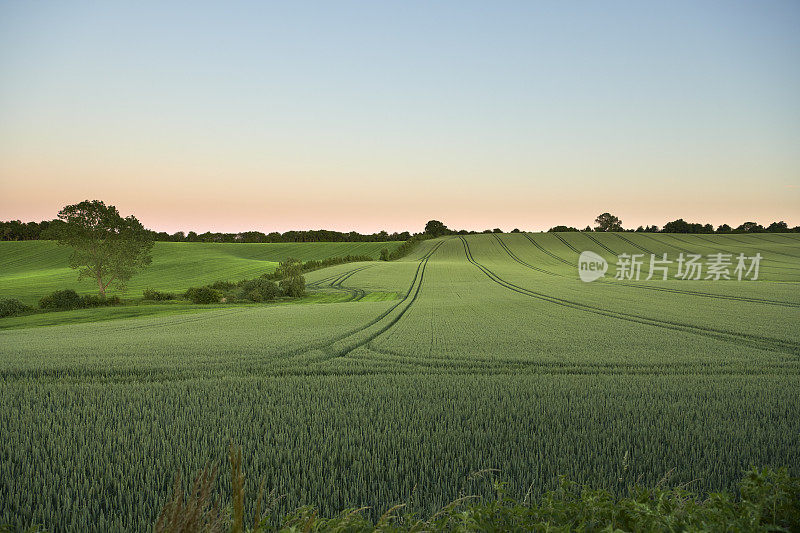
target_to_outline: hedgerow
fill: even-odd
[[[119,305],[122,303],[120,298],[116,296],[105,297],[96,295],[88,295],[80,296],[73,289],[57,290],[39,300],[39,308],[46,310],[66,310]]]
[[[407,255],[416,248],[419,243],[425,240],[432,238],[430,235],[422,233],[415,235],[401,245],[386,256],[388,260],[395,260],[403,257]]]
[[[222,293],[215,289],[207,286],[205,287],[196,287],[190,288],[184,293],[184,297],[196,304],[206,304],[219,303],[222,299]]]
[[[158,291],[154,289],[145,289],[143,292],[143,299],[145,300],[162,301],[173,300],[177,298],[177,295],[173,293],[165,292]]]
[[[14,316],[18,316],[22,314],[27,313],[33,310],[33,308],[21,302],[17,299],[2,299],[0,302],[0,318]]]

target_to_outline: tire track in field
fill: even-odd
[[[660,291],[716,299],[739,301],[762,304],[772,305],[791,308],[799,308],[800,304],[778,300],[774,300],[742,296],[727,295],[684,289],[659,287],[636,284],[619,281],[613,282],[602,280],[598,280],[605,284],[614,285],[621,285],[627,287],[646,290]],[[567,265],[573,267],[577,266],[542,247],[539,243],[535,242],[532,238],[528,237],[532,244],[545,253]],[[670,245],[679,250],[684,251],[683,249]],[[656,238],[652,240],[659,242]]]
[[[375,265],[368,265],[354,269],[339,276],[335,281],[331,282],[328,286],[335,290],[340,290],[350,294],[350,298],[345,302],[357,301],[366,296],[366,292],[363,289],[343,286],[342,283],[357,273],[358,273]]]
[[[422,257],[419,262],[410,286],[405,296],[399,301],[387,310],[383,312],[366,324],[327,340],[313,344],[310,348],[302,350],[302,352],[323,348],[357,334],[365,330],[379,322],[398,307],[408,300],[420,276],[421,270],[424,270],[424,265],[426,265],[428,260],[433,254],[444,242],[440,242]]]
[[[752,246],[760,244],[757,242],[748,242],[738,239],[731,235],[727,234],[722,234],[721,236],[729,239],[734,242],[748,246]],[[800,256],[778,251],[772,250],[769,252],[797,259],[800,259]],[[705,238],[701,235],[697,235],[702,239],[708,242],[714,242]],[[776,243],[776,241],[772,241],[765,239],[767,243],[768,242]],[[762,236],[758,238],[763,238]]]
[[[460,236],[468,260],[496,283],[514,292],[565,307],[604,316],[641,324],[703,336],[773,352],[800,355],[800,343],[787,340],[755,335],[744,334],[720,329],[708,328],[681,323],[650,318],[634,314],[615,311],[552,296],[525,288],[505,280],[477,261],[473,257],[466,239]]]
[[[407,301],[407,305],[401,309],[399,313],[377,331],[367,336],[365,340],[360,341],[353,345],[339,350],[322,361],[317,362],[323,362],[332,359],[342,357],[357,349],[370,343],[378,337],[386,332],[396,324],[415,303],[419,295],[424,280],[424,276],[428,261],[444,242],[443,240],[434,247],[420,260],[414,277],[406,295],[402,300],[380,315],[365,326],[327,342],[322,346],[315,347],[318,349],[330,348],[335,343],[346,339],[364,331],[374,325],[387,316],[393,311]]]
[[[654,254],[655,253],[623,236],[618,233],[614,232],[613,235],[634,247],[646,253],[650,254]]]
[[[557,260],[569,266],[574,268],[576,265],[566,260],[544,248],[531,237],[526,233],[522,234],[538,249],[544,253]]]
[[[731,240],[736,243],[742,244],[746,246],[753,246],[759,243],[750,243],[737,239],[730,235],[724,234],[721,236]],[[795,255],[773,250],[770,250],[770,253],[776,254],[796,259],[800,258]],[[719,246],[720,245],[702,235],[696,235],[696,237],[706,242]],[[727,244],[723,244],[722,246],[727,246]]]
[[[665,241],[657,239],[656,238],[646,234],[647,233],[643,233],[642,235],[647,238],[661,245],[665,245],[677,250],[684,252],[687,252],[687,250]]]
[[[679,242],[693,246],[699,246],[712,249],[715,247],[696,243],[686,240],[670,234],[665,235]],[[762,264],[760,268],[774,270],[800,270],[800,267],[788,266],[780,266],[764,265]],[[716,249],[735,254],[723,244],[723,245],[704,239],[702,239],[716,247]],[[795,262],[790,262],[772,259],[770,259],[770,263],[781,265],[787,265],[798,264]],[[692,251],[687,249],[683,249],[686,253],[697,254],[697,251]],[[699,235],[694,235],[697,237],[702,237]]]
[[[582,252],[577,249],[560,235],[559,234],[554,232],[553,235],[555,236],[564,244],[570,249],[576,253],[579,254]]]
[[[680,289],[661,287],[638,285],[622,282],[614,282],[604,281],[603,283],[610,285],[622,285],[628,287],[640,289],[667,292],[695,296],[716,299],[738,301],[792,308],[800,308],[800,304],[785,301],[765,299],[743,296],[727,295]]]
[[[342,278],[346,276],[351,275],[355,273],[370,267],[374,265],[367,265],[358,267],[345,272],[331,275],[325,277],[319,280],[312,282],[308,284],[309,287],[316,288],[325,283],[330,281],[329,285],[331,285]]]
[[[500,237],[493,233],[492,235],[506,252],[509,255],[517,262],[533,270],[546,274],[553,276],[564,277],[562,274],[555,273],[548,270],[537,267],[530,264],[521,259],[512,252],[506,244],[502,241]]]
[[[785,237],[784,235],[771,233],[763,233],[759,235],[759,239],[769,242],[785,246],[789,244],[784,241],[772,240],[766,237]],[[796,240],[794,244],[800,244]]]
[[[617,256],[618,254],[607,246],[590,234],[586,232],[579,232],[580,234],[585,236],[604,249],[613,255]]]

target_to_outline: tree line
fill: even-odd
[[[320,229],[322,230],[293,230],[282,233],[278,232],[267,233],[256,231],[248,231],[236,233],[209,232],[199,233],[192,231],[185,233],[181,231],[173,233],[146,230],[153,241],[166,242],[204,242],[227,243],[281,243],[304,242],[373,242],[406,241],[413,235],[408,231],[390,233],[382,231],[371,234],[363,234],[356,232],[342,232]],[[40,240],[52,240],[58,227],[63,221],[57,220],[37,222],[22,222],[18,220],[0,221],[0,240],[7,241]]]
[[[415,236],[436,237],[447,235],[461,235],[505,233],[499,228],[481,230],[452,230],[438,220],[431,220],[426,224],[424,232],[412,234],[408,231],[390,233],[383,231],[371,234],[363,234],[356,232],[341,232],[330,230],[293,230],[282,233],[278,232],[265,233],[257,231],[249,231],[237,233],[208,232],[202,233],[180,231],[172,234],[145,229],[151,241],[169,242],[260,243],[324,242],[374,242],[407,241]],[[596,218],[594,227],[588,225],[582,230],[571,226],[559,225],[549,228],[549,232],[605,231],[663,233],[688,233],[701,234],[724,233],[756,233],[769,232],[784,233],[791,232],[800,233],[800,226],[790,227],[783,221],[777,221],[765,226],[749,221],[736,226],[722,224],[716,227],[710,224],[690,223],[681,218],[667,223],[662,227],[655,225],[639,226],[635,229],[623,228],[621,219],[608,213],[603,213]],[[56,240],[62,220],[41,221],[43,222],[0,221],[0,240],[7,241],[40,240]],[[515,228],[510,233],[519,233],[521,229]]]
[[[766,227],[751,221],[745,222],[735,227],[725,224],[721,224],[715,228],[712,224],[690,223],[681,218],[667,223],[661,228],[656,225],[639,226],[635,229],[625,229],[622,225],[622,220],[607,212],[596,217],[594,228],[588,225],[583,231],[576,228],[561,225],[550,228],[548,232],[575,232],[579,231],[590,232],[631,232],[664,233],[707,234],[754,233],[786,233],[791,232],[800,233],[800,225],[790,228],[785,221],[774,221]]]

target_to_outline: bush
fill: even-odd
[[[252,280],[244,280],[239,283],[239,290],[238,298],[245,299],[255,302],[262,302],[277,299],[281,294],[280,290],[274,282],[264,278],[259,278]]]
[[[118,305],[122,303],[118,296],[104,297],[93,295],[80,296],[73,290],[67,289],[53,292],[49,295],[42,298],[39,302],[40,309],[59,310],[66,310],[87,308]]]
[[[16,299],[2,299],[0,302],[0,318],[16,316],[32,311],[31,307],[24,304]]]
[[[73,309],[77,309],[85,306],[82,299],[74,290],[67,289],[65,290],[58,290],[40,299],[39,306],[42,309],[64,310]]]
[[[195,304],[206,304],[219,303],[223,295],[217,290],[207,286],[203,287],[195,288],[189,288],[186,292],[184,296]]]
[[[148,300],[159,301],[172,300],[176,299],[176,295],[173,293],[162,292],[152,289],[145,289],[143,292],[143,299]]]
[[[305,278],[302,276],[291,276],[293,277],[284,278],[279,282],[280,288],[284,295],[291,297],[302,297],[305,293]]]
[[[220,291],[226,291],[231,290],[237,287],[237,284],[232,282],[226,281],[217,281],[207,286],[213,289]]]
[[[302,275],[303,269],[303,262],[292,258],[288,258],[280,263],[276,272],[281,279],[279,283],[281,290],[284,295],[292,297],[302,297],[305,293],[305,279]]]
[[[390,253],[388,249],[387,248],[383,248],[380,253],[380,260],[383,261],[389,261],[389,257]]]
[[[85,308],[119,305],[120,305],[121,301],[118,296],[104,297],[99,296],[95,295],[86,295],[81,298],[82,307]]]

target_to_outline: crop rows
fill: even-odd
[[[678,242],[668,236],[558,234],[453,236],[422,243],[411,259],[339,266],[308,273],[309,289],[349,293],[351,301],[321,305],[273,305],[219,308],[191,314],[0,331],[0,522],[20,527],[38,522],[55,531],[148,531],[179,470],[186,477],[209,462],[223,462],[230,440],[242,446],[251,494],[261,478],[282,497],[277,513],[311,503],[327,516],[349,507],[369,506],[374,517],[397,503],[428,515],[463,494],[491,494],[492,486],[469,474],[487,468],[497,469],[514,497],[555,488],[559,474],[617,491],[636,480],[653,485],[674,468],[674,483],[692,482],[696,490],[728,489],[749,465],[786,466],[799,475],[800,391],[800,305],[789,257],[772,272],[775,282],[649,282],[641,287],[613,280],[588,284],[578,281],[574,262],[583,248],[662,252]],[[796,252],[800,243],[753,241],[747,250]],[[396,300],[369,301],[359,295],[378,291],[398,293]]]

